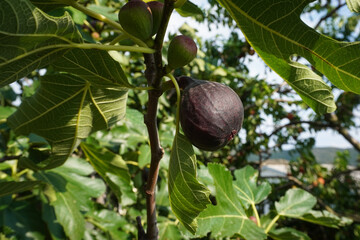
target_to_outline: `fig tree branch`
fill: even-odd
[[[360,152],[360,142],[358,141],[353,137],[351,135],[347,129],[341,126],[336,115],[335,113],[324,115],[327,122],[311,121],[291,121],[291,122],[278,127],[271,133],[266,137],[270,137],[285,128],[289,126],[300,124],[310,124],[308,125],[324,128],[331,128],[335,130],[345,138],[356,150]]]
[[[315,26],[314,29],[317,29],[323,21],[324,21],[332,16],[341,8],[347,4],[345,3],[346,2],[342,3],[339,0],[338,6],[333,9],[324,16],[321,18],[319,20]]]

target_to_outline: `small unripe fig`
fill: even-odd
[[[158,29],[159,29],[163,13],[164,4],[161,2],[155,1],[152,1],[147,3],[147,4],[150,8],[152,13],[153,21],[153,25],[152,34],[151,34],[152,36],[157,33]]]
[[[213,151],[217,150],[221,148],[234,138],[241,128],[244,115],[243,105],[238,95],[230,88],[220,83],[201,80],[195,80],[189,77],[182,76],[178,78],[179,85],[183,90],[180,108],[180,122],[185,135],[193,145],[202,150]]]
[[[152,13],[149,6],[141,0],[131,0],[124,5],[120,10],[118,17],[121,25],[125,31],[134,36],[144,41],[149,39],[152,35],[153,23]]]
[[[175,69],[184,66],[189,63],[196,57],[197,51],[197,47],[195,42],[190,37],[183,35],[179,35],[172,39],[169,45],[168,52],[168,65],[170,69]]]

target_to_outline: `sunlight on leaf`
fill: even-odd
[[[171,209],[179,220],[190,232],[195,233],[197,225],[196,218],[206,207],[206,205],[210,203],[209,196],[209,190],[204,185],[200,184],[196,178],[197,176],[196,169],[197,171],[196,157],[191,144],[182,134],[177,134],[174,139],[171,153],[169,169],[169,183],[168,183],[170,203]]]
[[[42,67],[50,63],[63,54],[68,50],[68,46],[73,42],[77,43],[82,42],[81,36],[69,14],[66,14],[62,17],[52,17],[46,14],[25,0],[2,0],[0,3],[0,11],[2,20],[0,22],[0,87],[11,83],[30,73],[34,70]]]
[[[349,43],[336,41],[318,33],[300,20],[300,15],[303,9],[312,0],[280,0],[272,1],[260,0],[255,3],[251,0],[218,0],[219,3],[224,6],[231,15],[246,37],[249,42],[266,64],[282,77],[302,98],[316,113],[326,113],[333,112],[336,108],[330,87],[316,74],[311,69],[304,65],[292,61],[291,58],[294,54],[304,57],[319,71],[323,73],[333,84],[342,89],[360,94],[360,74],[358,66],[360,65],[360,42]]]
[[[247,207],[252,204],[257,204],[264,200],[269,195],[271,191],[271,187],[269,183],[265,182],[261,183],[261,185],[257,186],[258,171],[250,166],[247,166],[243,168],[235,171],[234,173],[236,180],[234,183],[234,187],[245,206]]]
[[[360,0],[346,0],[346,3],[349,9],[354,12],[360,12]]]
[[[291,217],[295,217],[293,218],[299,217],[309,212],[315,206],[316,202],[316,198],[309,193],[304,190],[296,188],[297,189],[289,189],[284,196],[280,198],[279,202],[275,202],[275,206],[277,211],[279,215],[284,216]]]
[[[213,178],[216,191],[216,205],[210,205],[198,216],[198,231],[196,232],[196,236],[206,236],[208,232],[211,232],[211,236],[219,238],[230,237],[237,233],[248,240],[256,240],[267,239],[263,229],[259,228],[253,221],[249,220],[241,204],[241,201],[234,189],[231,173],[223,166],[218,164],[209,164],[208,166],[209,172]]]
[[[58,74],[56,75],[47,75],[42,77],[38,91],[30,98],[25,100],[14,114],[8,118],[8,125],[13,128],[16,134],[21,134],[26,135],[30,133],[34,133],[46,139],[52,147],[52,154],[39,168],[53,168],[62,165],[78,145],[82,139],[86,138],[91,133],[97,130],[108,128],[125,116],[127,95],[127,88],[104,88],[94,87],[88,82],[75,76],[64,74]]]
[[[119,63],[114,60],[109,54],[108,52],[100,50],[94,49],[73,49],[70,50],[60,58],[52,64],[56,70],[65,72],[73,74],[78,76],[92,83],[92,85],[99,85],[100,88],[105,86],[111,87],[132,87],[132,85],[128,83],[127,78],[121,67]]]

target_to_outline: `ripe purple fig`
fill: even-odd
[[[197,48],[196,44],[193,40],[193,39],[187,36],[183,35],[179,35],[172,39],[169,45],[168,52],[168,66],[171,70],[174,69],[184,66],[192,61],[196,56],[197,52]]]
[[[131,0],[124,5],[120,10],[118,17],[121,25],[126,32],[144,41],[148,40],[151,37],[153,28],[153,22],[152,13],[149,6],[141,0]]]
[[[193,145],[202,150],[213,151],[217,150],[223,147],[237,135],[242,125],[244,114],[243,105],[238,95],[229,87],[220,83],[201,80],[195,80],[189,77],[182,76],[178,78],[179,85],[183,90],[180,108],[180,122],[185,135]]]
[[[163,13],[164,4],[161,2],[155,1],[152,1],[147,3],[147,4],[150,8],[152,13],[153,21],[153,23],[152,36],[156,34],[160,26],[161,21]]]

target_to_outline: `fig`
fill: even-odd
[[[241,128],[244,116],[244,111],[242,102],[238,95],[229,87],[220,83],[201,80],[196,80],[186,76],[178,77],[179,86],[183,89],[180,108],[180,120],[181,126],[185,135],[193,145],[202,150],[210,151],[214,151],[223,147],[235,137]]]
[[[168,66],[171,70],[174,69],[184,66],[192,61],[196,56],[197,52],[197,48],[196,44],[193,40],[193,39],[187,36],[183,35],[179,35],[172,39],[169,45],[168,52]]]
[[[148,40],[152,34],[153,24],[153,20],[152,13],[150,7],[146,3],[141,0],[131,0],[124,5],[120,10],[118,15],[119,21],[124,30],[128,33],[144,41]]]
[[[160,26],[161,21],[163,13],[164,4],[161,2],[156,1],[152,1],[147,3],[147,4],[150,8],[152,13],[153,21],[152,36],[156,34]]]

